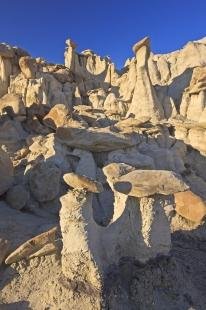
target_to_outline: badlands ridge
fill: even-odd
[[[150,41],[147,36],[133,46],[134,57],[127,60],[123,68],[118,71],[108,57],[102,58],[89,49],[78,54],[75,42],[66,40],[65,65],[47,63],[43,58],[32,58],[25,50],[2,43],[0,47],[0,253],[0,309],[16,310],[119,309],[161,310],[206,309],[206,266],[205,262],[206,248],[206,85],[206,39],[190,42],[180,50],[168,54],[156,55],[150,51]]]

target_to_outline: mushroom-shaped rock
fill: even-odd
[[[53,129],[55,129],[58,127],[62,127],[67,124],[68,119],[70,116],[70,111],[68,107],[63,104],[56,104],[43,119],[45,125]]]
[[[101,183],[90,178],[86,176],[77,174],[75,173],[68,173],[64,175],[64,181],[70,186],[75,189],[80,189],[82,188],[89,192],[97,193],[101,193],[103,191],[103,187]]]
[[[187,219],[194,222],[201,222],[201,221],[206,215],[206,204],[201,197],[188,190],[189,191],[175,193],[174,195],[175,201],[175,209],[178,214]]]
[[[131,196],[136,197],[145,197],[150,196],[157,193],[165,195],[173,194],[175,193],[184,191],[190,188],[185,184],[180,175],[177,174],[171,171],[161,170],[135,170],[119,178],[114,184],[114,189],[121,193]]]
[[[22,72],[25,77],[25,78],[30,79],[34,79],[36,77],[36,73],[37,69],[36,59],[32,58],[28,56],[24,56],[20,58],[19,63],[20,68]]]
[[[143,39],[134,44],[133,48],[132,49],[134,53],[135,55],[139,49],[144,46],[146,46],[149,50],[150,48],[150,38],[148,37],[144,37]]]
[[[28,258],[45,246],[47,244],[54,243],[57,230],[57,226],[48,231],[41,234],[27,241],[20,246],[6,258],[5,263],[7,264],[11,264],[19,261],[25,258]]]
[[[13,166],[12,162],[7,153],[0,148],[0,186],[0,195],[4,194],[10,187],[12,185],[13,179]]]

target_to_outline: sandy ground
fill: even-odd
[[[152,310],[206,310],[206,266],[205,262],[206,254],[206,240],[205,229],[201,228],[193,231],[175,232],[172,237],[172,243],[171,256],[167,257],[160,257],[144,266],[128,258],[123,258],[118,267],[113,265],[104,282],[103,292],[98,292],[82,283],[77,284],[73,284],[63,277],[61,272],[60,257],[56,255],[33,259],[28,262],[24,261],[11,265],[10,267],[2,266],[0,270],[0,310],[25,310],[29,309],[36,310],[97,309],[127,310],[129,309]]]

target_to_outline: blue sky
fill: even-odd
[[[72,38],[78,45],[79,51],[89,48],[102,56],[109,55],[119,68],[122,66],[126,58],[132,55],[131,48],[134,43],[146,35],[150,36],[152,49],[156,53],[163,53],[172,51],[179,48],[184,45],[187,41],[197,39],[206,36],[206,1],[195,0],[173,0],[169,1],[163,0],[132,0],[103,0],[99,1],[89,0],[14,0],[0,0],[1,15],[0,22],[0,42],[6,42],[12,45],[17,45],[22,47],[29,51],[32,56],[41,56],[49,61],[59,63],[63,63],[64,43],[67,37]]]

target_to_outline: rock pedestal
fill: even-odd
[[[135,54],[136,58],[136,82],[133,96],[131,104],[127,113],[128,116],[131,115],[138,119],[144,117],[146,117],[155,121],[160,120],[164,118],[164,112],[162,106],[159,102],[152,84],[150,78],[148,68],[148,60],[150,52],[149,41],[147,37],[142,40],[134,45],[133,50]]]

